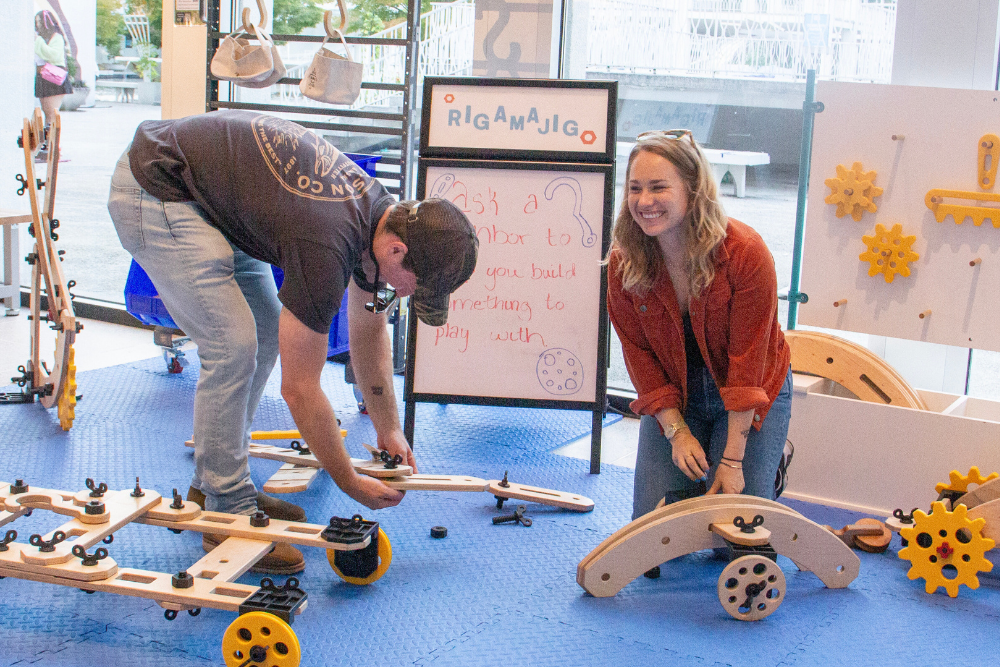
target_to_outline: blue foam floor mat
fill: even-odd
[[[366,588],[341,582],[319,549],[303,548],[308,567],[299,578],[310,603],[293,625],[303,649],[302,665],[633,665],[890,665],[973,664],[999,647],[992,629],[1000,616],[1000,583],[982,575],[979,590],[962,589],[957,599],[923,593],[923,582],[905,578],[909,564],[896,558],[898,539],[887,554],[861,554],[861,573],[848,589],[829,590],[814,576],[779,557],[788,582],[786,600],[774,615],[756,624],[731,620],[716,599],[716,580],[724,564],[705,551],[669,562],[659,580],[638,579],[612,598],[596,599],[575,584],[576,563],[630,518],[632,471],[605,464],[600,475],[589,475],[587,462],[551,454],[552,450],[590,431],[590,413],[423,404],[417,406],[416,452],[422,472],[463,474],[498,480],[506,469],[513,481],[584,494],[597,502],[594,512],[582,514],[529,504],[533,527],[491,524],[497,512],[492,496],[484,493],[411,492],[400,506],[372,513],[342,494],[325,474],[306,492],[285,497],[304,506],[314,524],[358,512],[379,521],[393,544],[393,561],[384,577]],[[175,487],[185,493],[194,464],[183,442],[189,437],[197,364],[178,376],[167,374],[159,358],[79,374],[81,400],[72,431],[62,432],[54,413],[36,405],[0,406],[0,481],[19,477],[36,486],[78,491],[88,476],[113,488],[131,488],[136,479],[166,495]],[[206,609],[196,619],[183,614],[170,623],[153,602],[7,578],[0,582],[0,665],[221,665],[221,637],[235,614]],[[201,557],[200,535],[136,525],[123,528],[108,548],[119,565],[166,572],[184,569]],[[327,364],[323,386],[348,432],[348,448],[362,456],[361,442],[375,441],[369,420],[358,413],[341,365]],[[292,427],[274,374],[254,424],[261,430]],[[818,522],[841,526],[861,515],[788,500],[787,504]],[[37,512],[12,524],[23,536],[60,526],[65,517]],[[278,462],[251,460],[252,475],[259,486],[278,468]],[[428,532],[436,524],[448,527],[448,538],[435,541]],[[244,575],[239,582],[257,585],[260,575]]]

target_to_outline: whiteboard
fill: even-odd
[[[425,157],[445,157],[611,163],[614,159],[615,107],[617,100],[617,81],[542,80],[489,78],[426,77],[424,81],[420,156]]]
[[[830,82],[819,82],[816,97],[826,107],[815,119],[804,244],[801,290],[810,300],[800,306],[799,319],[802,324],[964,347],[1000,351],[1000,309],[996,306],[1000,287],[1000,231],[988,219],[978,228],[968,217],[959,225],[950,215],[939,223],[924,201],[931,188],[995,194],[998,188],[982,189],[977,186],[978,140],[987,133],[1000,134],[1000,103],[997,92]],[[877,223],[888,229],[900,223],[903,235],[917,237],[912,247],[920,259],[909,263],[910,277],[898,275],[888,284],[882,275],[869,276],[870,263],[858,258],[867,248],[861,237],[873,235]],[[876,170],[875,184],[885,191],[873,199],[878,211],[864,212],[860,221],[835,215],[836,207],[823,201],[833,191],[823,181],[836,176],[838,164],[850,169],[854,162],[861,162],[865,171]],[[846,299],[846,303],[836,308],[833,303]]]
[[[509,163],[422,159],[418,183],[419,197],[445,197],[463,209],[476,229],[480,243],[478,260],[473,277],[453,294],[447,324],[435,328],[412,319],[408,373],[408,399],[413,394],[442,396],[455,403],[456,396],[511,400],[510,405],[565,407],[572,403],[603,404],[605,354],[607,327],[604,298],[606,282],[601,260],[609,241],[613,177],[610,166],[544,163]]]

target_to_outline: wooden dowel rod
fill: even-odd
[[[893,134],[892,136],[892,140],[895,141],[901,141],[905,139],[905,135],[903,134]]]
[[[982,261],[982,259],[978,257],[969,262],[970,267],[974,267],[980,265]]]
[[[929,309],[920,313],[918,316],[920,319],[924,319],[932,314],[932,311]]]
[[[846,299],[842,299],[835,301],[833,304],[834,307],[839,307],[846,304],[849,301]]]

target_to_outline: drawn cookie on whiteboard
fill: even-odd
[[[438,177],[434,182],[430,190],[427,194],[427,198],[444,198],[445,195],[452,186],[456,179],[454,174],[450,173],[446,173]]]
[[[573,394],[579,391],[583,384],[584,374],[582,364],[575,354],[564,348],[551,348],[543,352],[539,357],[536,368],[536,373],[541,385],[548,393],[561,396]]]

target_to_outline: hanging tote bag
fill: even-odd
[[[270,51],[273,63],[273,69],[271,75],[261,81],[257,82],[250,81],[244,82],[237,82],[237,85],[247,88],[268,88],[286,75],[286,69],[282,61],[277,47],[274,43],[269,34],[262,29],[254,27],[263,48],[266,42]]]
[[[355,61],[341,31],[334,28],[333,32],[340,38],[348,57],[340,56],[325,48],[330,36],[326,38],[300,82],[300,90],[305,97],[326,103],[347,105],[355,102],[360,95],[363,67],[360,62]]]
[[[210,69],[212,75],[221,80],[231,81],[240,85],[261,83],[274,74],[273,44],[264,32],[255,26],[251,26],[259,44],[251,44],[248,38],[240,37],[246,32],[240,31],[226,36],[212,58]]]

